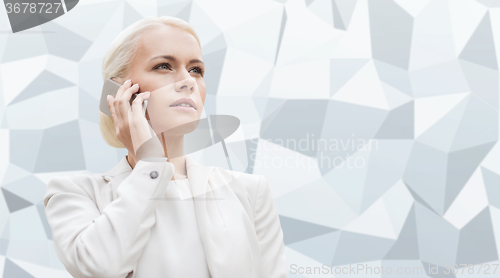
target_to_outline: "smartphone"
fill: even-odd
[[[121,83],[115,81],[110,78],[109,78],[104,81],[100,102],[100,111],[101,111],[111,117],[112,117],[109,108],[107,101],[107,95],[111,95],[115,98],[117,91],[122,85]],[[144,117],[146,115],[145,114],[147,106],[147,101],[149,100],[144,100],[142,107],[142,113]],[[139,91],[131,96],[130,103],[130,105],[132,105],[132,101],[136,98],[139,93],[141,93],[139,88]]]

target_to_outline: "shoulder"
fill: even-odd
[[[260,194],[267,192],[268,183],[266,178],[262,175],[258,174],[254,174],[241,172],[224,169],[220,167],[216,167],[215,169],[218,173],[222,174],[227,181],[231,188],[236,194],[244,192],[251,203],[253,207]]]
[[[258,185],[262,175],[248,173],[236,171],[229,170],[219,167],[214,167],[214,171],[222,175],[226,181],[229,181],[229,184],[232,186],[244,187],[250,190],[255,189]]]
[[[83,195],[92,199],[95,200],[95,194],[98,188],[103,186],[106,181],[103,179],[102,174],[78,174],[74,175],[55,176],[50,179],[47,184],[45,193],[44,198],[44,206],[46,206],[48,202],[51,197],[57,194],[63,193],[76,194]]]

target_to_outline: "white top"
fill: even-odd
[[[160,203],[155,212],[156,218],[156,223],[151,229],[150,237],[137,264],[136,277],[186,277],[211,278],[209,271],[195,215],[195,211],[190,183],[188,178],[180,180],[171,180],[165,191],[165,196],[164,200],[159,200]],[[148,261],[156,257],[159,263],[152,264]]]

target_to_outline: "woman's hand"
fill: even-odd
[[[107,100],[116,131],[117,139],[139,160],[149,157],[165,157],[164,150],[162,145],[157,136],[142,113],[142,103],[149,98],[150,92],[139,93],[132,103],[131,107],[130,102],[131,96],[138,91],[140,85],[136,84],[131,87],[131,80],[126,80],[117,92],[116,97],[108,95]]]

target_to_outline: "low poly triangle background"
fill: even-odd
[[[126,150],[110,148],[101,137],[98,124],[98,105],[102,88],[101,64],[104,53],[119,32],[142,17],[167,15],[179,17],[193,25],[201,41],[206,73],[207,99],[204,113],[233,115],[240,119],[248,149],[250,173],[266,175],[273,195],[283,230],[289,277],[319,277],[305,272],[307,268],[330,266],[334,273],[320,277],[352,277],[347,274],[335,274],[335,270],[352,264],[395,269],[420,267],[423,272],[412,277],[445,277],[429,271],[432,267],[459,264],[483,264],[498,264],[500,243],[500,186],[499,99],[500,5],[496,0],[281,0],[258,1],[226,0],[87,1],[82,0],[68,14],[33,28],[12,35],[6,11],[0,10],[0,198],[0,269],[3,277],[70,277],[56,255],[42,203],[46,183],[54,175],[102,173],[112,167],[126,154]],[[363,277],[383,277],[379,273]]]

